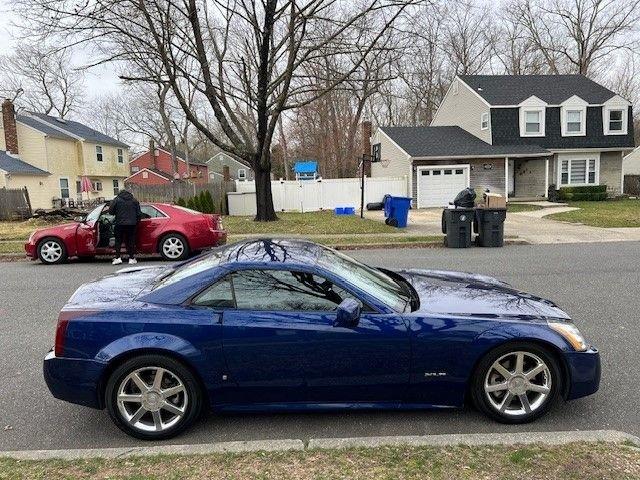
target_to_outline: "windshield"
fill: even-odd
[[[85,221],[86,223],[96,222],[100,216],[101,213],[104,207],[104,205],[100,205],[93,210],[86,216]]]
[[[404,288],[395,281],[389,276],[382,272],[359,262],[337,251],[325,249],[319,259],[320,266],[333,273],[352,285],[368,293],[390,307],[399,312],[403,312],[410,303],[412,299],[407,294]]]
[[[185,263],[180,264],[166,275],[162,277],[160,281],[154,286],[154,289],[163,287],[170,285],[183,279],[192,276],[219,265],[221,255],[216,252],[212,252],[212,253],[198,257]]]

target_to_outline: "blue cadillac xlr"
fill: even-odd
[[[517,290],[493,278],[471,274],[423,270],[389,270],[367,266],[329,248],[309,242],[274,239],[259,239],[228,245],[173,266],[128,268],[80,287],[60,312],[54,348],[44,359],[44,376],[52,394],[60,399],[98,409],[106,408],[115,423],[126,433],[142,439],[171,438],[191,425],[206,407],[218,411],[339,409],[344,408],[446,408],[463,406],[467,400],[493,419],[508,423],[530,422],[542,415],[561,399],[569,400],[595,393],[600,383],[599,352],[586,342],[567,314],[552,302]]]

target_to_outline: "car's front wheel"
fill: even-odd
[[[189,245],[185,237],[179,234],[172,233],[165,236],[160,240],[159,250],[162,257],[166,260],[174,261],[186,259],[190,253]]]
[[[561,373],[556,359],[549,351],[534,344],[521,343],[505,345],[494,350],[482,359],[475,373],[471,387],[472,399],[477,408],[489,416],[503,423],[524,423],[532,421],[546,413],[560,396],[562,385]]]
[[[67,254],[64,242],[58,238],[50,237],[40,241],[37,248],[38,257],[43,264],[57,264],[65,262],[67,259]]]
[[[202,406],[202,394],[197,381],[189,370],[179,362],[169,357],[158,355],[144,355],[129,360],[120,366],[113,372],[108,381],[105,394],[106,407],[115,424],[126,433],[137,438],[148,440],[159,440],[174,437],[192,424],[200,413]]]

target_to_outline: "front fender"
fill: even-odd
[[[485,347],[485,353],[489,350],[509,341],[530,341],[541,344],[545,344],[557,351],[564,353],[568,353],[574,351],[570,344],[559,334],[547,326],[546,323],[513,322],[509,324],[502,323],[486,330],[476,337],[476,343]]]

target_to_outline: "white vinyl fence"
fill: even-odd
[[[272,182],[272,193],[275,211],[307,212],[333,209],[337,207],[352,207],[359,208],[361,195],[360,187],[361,183],[361,178],[343,178],[341,179],[323,179],[300,181],[295,180],[291,181],[280,180]],[[385,194],[397,196],[409,196],[408,181],[407,177],[379,177],[371,178],[365,177],[365,204],[372,202],[380,202]],[[236,181],[236,192],[228,192],[229,215],[255,215],[256,211],[255,194],[255,181]]]

